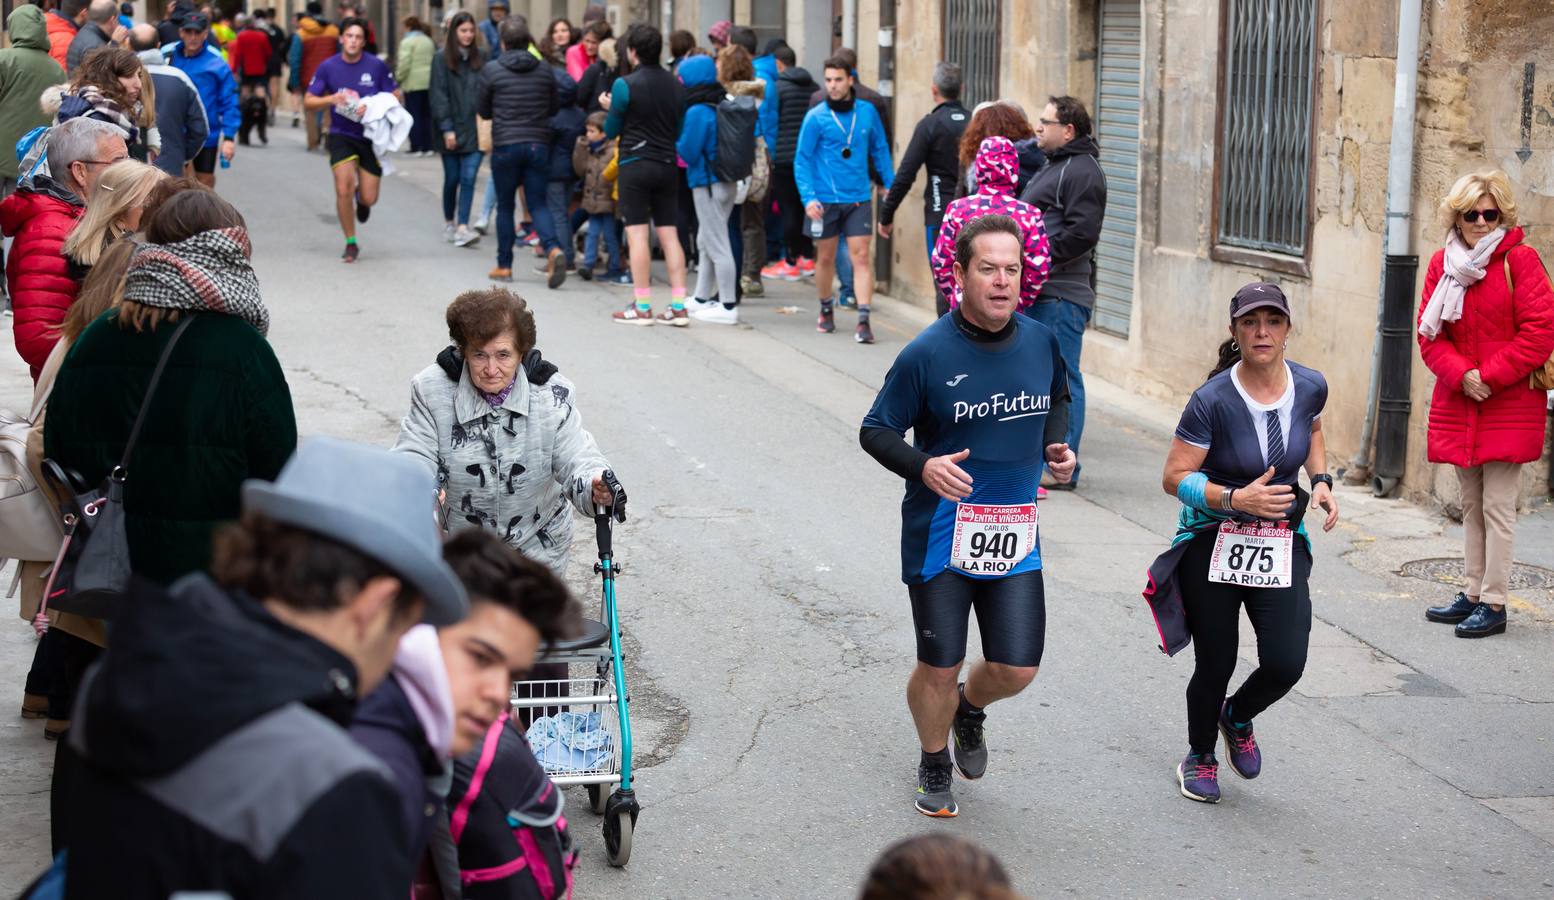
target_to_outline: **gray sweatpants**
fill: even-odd
[[[711,299],[716,294],[721,301],[728,304],[736,303],[739,269],[733,255],[728,226],[737,193],[737,184],[715,181],[709,186],[691,187],[698,223],[697,245],[699,249],[700,259],[694,297],[703,300]]]

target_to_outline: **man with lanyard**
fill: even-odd
[[[795,153],[795,179],[808,219],[809,234],[816,241],[816,283],[821,309],[817,324],[819,333],[833,333],[835,329],[831,291],[839,237],[846,235],[847,250],[854,265],[858,313],[855,341],[870,345],[874,339],[869,323],[873,286],[870,250],[873,190],[869,168],[871,160],[886,189],[890,188],[893,170],[887,136],[879,116],[871,103],[855,101],[854,80],[844,60],[833,57],[825,62],[824,79],[827,100],[809,110],[802,124]]]
[[[986,705],[1019,694],[1036,675],[1044,645],[1045,611],[1035,492],[1045,464],[1055,478],[1066,481],[1076,466],[1076,455],[1061,441],[1067,427],[1068,395],[1065,370],[1054,335],[1044,326],[1015,313],[1019,303],[1023,240],[1018,225],[1008,216],[990,215],[973,220],[957,237],[954,275],[964,294],[960,307],[930,325],[899,354],[863,424],[859,441],[871,456],[906,481],[901,546],[903,576],[911,600],[918,660],[906,693],[922,749],[914,806],[925,816],[954,817],[958,811],[952,792],[952,764],[966,779],[982,778],[988,761],[983,732]],[[957,690],[971,609],[976,609],[984,656]],[[902,439],[912,429],[914,444]]]
[[[883,205],[877,230],[881,238],[890,240],[895,211],[905,199],[914,182],[919,168],[927,164],[927,181],[924,191],[924,231],[928,256],[932,255],[946,208],[955,195],[960,142],[971,116],[959,101],[962,84],[961,67],[953,63],[940,61],[934,69],[930,90],[935,107],[917,125]],[[949,307],[942,294],[937,298],[941,316]]]
[[[184,73],[194,84],[207,116],[208,130],[204,148],[191,160],[196,179],[206,186],[214,188],[218,153],[229,164],[235,153],[235,139],[241,123],[237,83],[230,68],[217,49],[209,45],[210,22],[203,13],[191,12],[186,14],[178,26],[181,43],[165,45],[162,50],[168,64]]]
[[[379,194],[382,170],[371,143],[366,137],[361,121],[366,108],[365,99],[380,92],[392,92],[402,104],[403,97],[389,67],[380,59],[364,52],[367,39],[367,22],[355,17],[342,21],[340,53],[321,63],[307,89],[304,108],[309,113],[327,108],[332,110],[327,140],[336,196],[336,211],[347,244],[341,258],[348,263],[354,263],[360,254],[355,233],[355,222],[366,222]]]

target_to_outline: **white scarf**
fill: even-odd
[[[1439,335],[1443,322],[1455,322],[1461,318],[1466,289],[1482,279],[1486,271],[1485,266],[1507,232],[1505,228],[1498,228],[1479,240],[1476,246],[1469,248],[1462,239],[1458,230],[1454,227],[1449,230],[1444,249],[1444,270],[1421,317],[1418,331],[1432,341]]]

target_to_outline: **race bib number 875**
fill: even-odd
[[[968,574],[987,575],[1007,574],[1035,549],[1038,518],[1035,504],[991,505],[962,503],[957,505],[955,527],[952,541],[950,566]]]
[[[1291,568],[1293,533],[1285,523],[1239,523],[1227,521],[1220,526],[1210,563],[1208,576],[1210,581],[1260,588],[1286,588],[1292,586]]]

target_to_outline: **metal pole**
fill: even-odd
[[[1396,66],[1393,123],[1389,159],[1386,252],[1388,256],[1408,254],[1408,231],[1411,224],[1411,184],[1421,11],[1421,0],[1399,0],[1399,30]],[[1366,414],[1361,433],[1361,443],[1349,465],[1359,477],[1353,483],[1362,483],[1365,470],[1369,467],[1377,424],[1383,349],[1383,323],[1386,316],[1386,268],[1384,264],[1378,292],[1377,330],[1373,343],[1373,356],[1368,385]]]
[[[1372,486],[1375,494],[1382,497],[1394,490],[1405,468],[1412,359],[1413,296],[1417,257],[1410,254],[1413,154],[1421,11],[1421,0],[1399,0],[1397,53],[1393,118],[1389,160],[1386,253],[1378,321],[1377,352],[1373,358],[1371,416],[1375,421],[1375,461]]]
[[[884,98],[893,123],[897,120],[895,96],[896,71],[895,54],[896,19],[896,0],[880,0],[880,26],[878,36],[879,58],[876,88]],[[884,284],[886,290],[892,290],[893,243],[891,239],[877,238],[874,257],[875,267],[876,291]],[[892,149],[892,158],[898,158],[894,146],[894,135],[887,133],[886,138]],[[882,200],[876,204],[875,221],[879,221],[879,210],[884,205]]]
[[[843,5],[841,31],[841,45],[857,51],[857,17],[858,0],[843,0]]]

